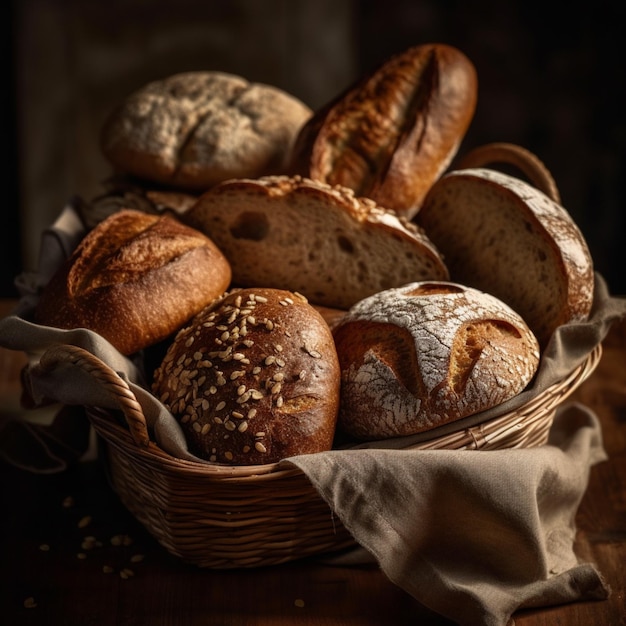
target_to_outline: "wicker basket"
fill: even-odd
[[[76,346],[55,346],[44,353],[40,362],[42,368],[53,368],[62,362],[78,366],[98,380],[116,401],[119,411],[89,407],[87,413],[102,442],[113,488],[130,511],[169,552],[187,562],[215,569],[267,566],[355,546],[355,541],[300,469],[277,464],[231,467],[193,462],[172,457],[150,440],[142,408],[126,382],[115,372],[90,353]],[[525,406],[482,424],[423,442],[413,447],[423,449],[495,449],[536,446],[545,443],[556,409],[594,370],[601,355],[601,346],[597,346],[570,375],[547,389]]]

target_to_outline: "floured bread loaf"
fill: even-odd
[[[338,361],[331,332],[321,315],[300,295],[282,290],[257,288],[235,290],[196,316],[176,337],[154,377],[153,391],[180,422],[191,451],[208,461],[237,465],[263,464],[276,462],[288,456],[331,449],[336,424],[340,383]]]
[[[299,177],[276,176],[250,180],[231,180],[218,185],[202,195],[198,201],[183,217],[184,221],[204,233],[214,241],[230,262],[233,273],[233,284],[240,286],[266,286],[296,291],[306,296],[311,303],[338,309],[346,309],[359,300],[381,290],[419,280],[447,279],[448,271],[437,250],[418,228],[379,207],[371,200],[357,197],[348,188],[334,187]]]
[[[361,78],[312,116],[303,127],[294,146],[290,172],[331,184],[339,184],[352,189],[357,195],[370,197],[380,205],[410,219],[417,212],[425,195],[432,184],[446,169],[456,153],[473,117],[477,99],[477,78],[474,66],[460,50],[446,44],[425,44],[412,47],[389,58],[370,74]]]
[[[339,425],[344,432],[359,440],[372,440],[409,435],[429,430],[498,405],[520,393],[532,379],[539,363],[539,348],[535,337],[520,316],[495,297],[455,283],[420,282],[378,293],[356,304],[333,330],[341,369],[342,385],[340,402]]]
[[[536,335],[541,345],[545,347],[557,326],[587,319],[593,300],[594,278],[592,259],[584,237],[568,212],[543,193],[524,181],[492,169],[478,168],[450,172],[432,187],[416,219],[443,253],[453,280],[490,293],[504,301],[522,316]]]
[[[312,112],[305,104],[289,94],[273,86],[250,82],[239,76],[222,72],[198,71],[177,74],[149,83],[128,96],[109,116],[102,128],[100,143],[103,154],[119,172],[130,174],[141,179],[172,186],[182,190],[203,191],[218,182],[233,177],[250,177],[283,172],[286,159],[297,134]]]

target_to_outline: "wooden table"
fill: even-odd
[[[122,506],[109,487],[99,463],[88,460],[61,474],[35,475],[4,464],[0,468],[2,507],[0,541],[0,623],[10,626],[32,625],[59,626],[144,626],[184,625],[273,626],[298,624],[302,626],[451,624],[429,611],[392,583],[375,567],[338,568],[305,561],[262,569],[234,571],[208,571],[185,565],[162,549]],[[608,600],[518,612],[514,617],[517,626],[614,626],[626,624],[626,322],[615,325],[605,342],[603,357],[595,373],[575,392],[575,397],[595,410],[602,423],[606,449],[610,459],[592,468],[589,487],[578,511],[576,551],[583,560],[595,562],[613,591]],[[19,372],[24,355],[0,349],[0,409],[13,411],[19,391]],[[11,303],[3,302],[4,313]]]

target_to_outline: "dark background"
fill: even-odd
[[[97,149],[97,132],[105,116],[117,101],[146,82],[175,72],[197,69],[224,70],[284,88],[316,109],[356,78],[394,53],[416,44],[437,41],[457,45],[475,64],[479,79],[478,110],[460,151],[492,141],[511,141],[530,149],[544,161],[556,179],[563,202],[587,238],[597,268],[607,279],[612,293],[626,295],[626,273],[623,269],[626,202],[626,128],[624,106],[625,55],[621,39],[624,11],[618,2],[587,2],[583,11],[565,3],[559,12],[549,10],[552,4],[533,0],[504,2],[328,0],[201,1],[113,0],[89,3],[76,0],[17,0],[3,4],[7,69],[3,92],[4,198],[1,214],[2,244],[0,296],[15,296],[14,276],[35,264],[39,233],[72,194],[90,196],[110,171]]]

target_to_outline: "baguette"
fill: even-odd
[[[446,169],[456,153],[473,117],[477,99],[477,80],[475,68],[466,56],[454,47],[442,44],[426,44],[410,48],[390,58],[370,74],[356,82],[312,116],[299,133],[292,153],[290,172],[331,184],[339,184],[353,189],[357,195],[370,197],[383,207],[411,219],[418,210],[428,189]]]

